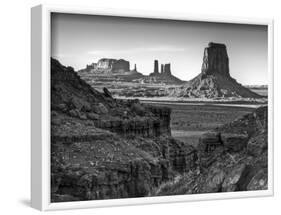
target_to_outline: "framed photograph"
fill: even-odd
[[[41,5],[32,8],[32,159],[32,207],[41,210],[50,210],[191,201],[268,196],[273,195],[273,20],[244,18],[197,16],[165,13]]]

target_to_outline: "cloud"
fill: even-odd
[[[111,54],[120,54],[135,53],[139,53],[156,52],[182,52],[186,50],[184,48],[169,46],[159,46],[157,47],[144,47],[128,49],[114,50],[97,50],[89,51],[88,54],[95,55],[102,55],[110,53]]]

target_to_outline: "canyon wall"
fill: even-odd
[[[187,146],[180,142],[173,139],[170,134],[170,109],[143,105],[137,100],[117,100],[112,98],[110,92],[105,88],[103,94],[97,91],[81,79],[71,67],[65,67],[55,60],[51,58],[51,189],[51,202],[75,201],[99,199],[120,198],[148,196],[160,184],[171,179],[177,172],[186,172],[195,167],[196,157],[196,150],[191,146]]]
[[[205,133],[200,139],[197,151],[198,160],[197,161],[197,168],[178,178],[177,181],[172,181],[162,184],[158,190],[152,195],[175,195],[186,194],[209,193],[243,191],[260,190],[268,190],[268,108],[265,106],[257,109],[252,113],[239,118],[230,123],[223,126],[211,132]]]

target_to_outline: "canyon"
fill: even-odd
[[[199,193],[256,190],[267,189],[267,106],[261,107],[256,110],[201,136],[197,148],[187,142],[175,139],[171,134],[171,109],[142,103],[137,99],[117,99],[112,96],[112,92],[104,87],[99,91],[80,77],[80,73],[75,72],[73,68],[64,66],[57,60],[51,58],[51,202],[80,201],[84,200],[109,199]],[[220,66],[221,70],[212,71],[208,69],[204,71],[207,76],[225,71],[225,66]],[[101,65],[107,69],[112,68],[112,64],[109,62]],[[215,65],[207,68],[217,68]]]
[[[51,182],[52,186],[51,197],[52,202],[75,201],[99,199],[135,197],[147,196],[153,188],[173,177],[175,171],[187,171],[192,168],[196,158],[195,149],[172,138],[170,134],[170,108],[159,108],[142,104],[137,100],[115,100],[105,88],[103,94],[97,91],[80,78],[72,68],[63,66],[56,59],[51,59]]]
[[[268,132],[267,127],[268,119],[267,114],[267,107],[265,106],[257,109],[252,113],[243,116],[230,123],[226,124],[219,128],[206,133],[201,136],[197,150],[198,160],[196,169],[183,174],[168,182],[162,184],[159,188],[154,191],[153,195],[157,195],[161,196],[172,195],[192,194],[226,192],[264,190],[268,190],[268,140],[267,136]]]

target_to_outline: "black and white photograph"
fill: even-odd
[[[50,21],[51,36],[50,77],[50,195],[51,203],[132,198],[206,194],[232,192],[246,192],[268,190],[268,89],[269,85],[268,58],[268,26],[264,25],[148,18],[140,18],[51,12]]]

